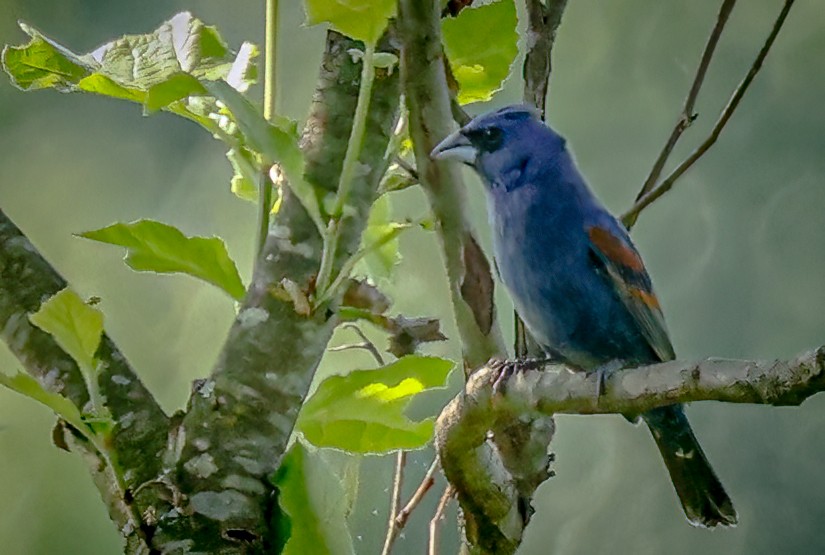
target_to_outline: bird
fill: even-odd
[[[512,105],[478,116],[442,140],[430,153],[431,159],[457,161],[471,166],[480,177],[486,192],[495,263],[500,277],[528,331],[549,357],[579,371],[600,372],[635,365],[646,365],[676,358],[660,305],[643,262],[626,229],[600,202],[579,171],[565,139],[543,121],[539,112],[527,105]],[[681,404],[656,408],[640,415],[652,433],[688,521],[697,527],[734,526],[738,518],[732,502],[708,460],[692,430]]]

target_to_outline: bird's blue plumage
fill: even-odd
[[[477,118],[443,142],[433,151],[434,158],[457,158],[475,168],[485,184],[496,264],[501,278],[530,334],[549,354],[583,371],[594,370],[612,363],[642,364],[672,359],[674,355],[661,310],[645,267],[625,228],[599,202],[579,172],[563,138],[541,121],[535,111],[515,105]],[[659,447],[688,518],[693,524],[710,526],[736,523],[736,512],[702,452],[680,406],[670,406],[643,414]]]

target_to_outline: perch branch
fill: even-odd
[[[493,385],[501,370],[501,363],[490,364],[472,375],[463,391],[450,402],[439,417],[436,429],[436,445],[446,477],[456,489],[460,505],[465,515],[473,515],[474,519],[468,521],[466,535],[473,553],[513,553],[520,543],[523,531],[519,515],[519,496],[517,480],[507,469],[487,439],[488,432],[500,422],[534,414],[548,415],[561,413],[584,414],[616,413],[634,415],[668,404],[713,400],[726,402],[777,405],[798,405],[810,396],[825,390],[825,346],[788,360],[760,361],[708,359],[695,362],[675,361],[617,371],[607,379],[602,395],[597,399],[598,375],[571,371],[563,366],[541,363],[526,363],[494,395]]]

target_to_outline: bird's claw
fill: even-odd
[[[606,381],[612,373],[624,366],[622,362],[617,360],[613,360],[598,367],[594,370],[592,372],[596,374],[597,379],[596,388],[596,403],[598,404],[600,399],[605,391]]]
[[[498,373],[492,385],[492,389],[493,395],[497,395],[505,391],[507,383],[511,377],[520,372],[541,368],[552,360],[548,358],[523,358],[512,360],[502,360],[496,361],[491,367]]]

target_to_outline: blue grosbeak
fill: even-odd
[[[499,274],[529,332],[550,357],[587,372],[619,365],[649,364],[675,358],[660,306],[643,263],[625,228],[608,212],[590,190],[567,149],[565,139],[544,124],[534,110],[523,106],[512,106],[478,117],[442,141],[430,155],[435,159],[455,159],[473,167],[486,186],[495,257]],[[659,449],[688,520],[698,526],[735,525],[737,518],[735,509],[695,437],[680,404],[654,409],[642,415]]]

